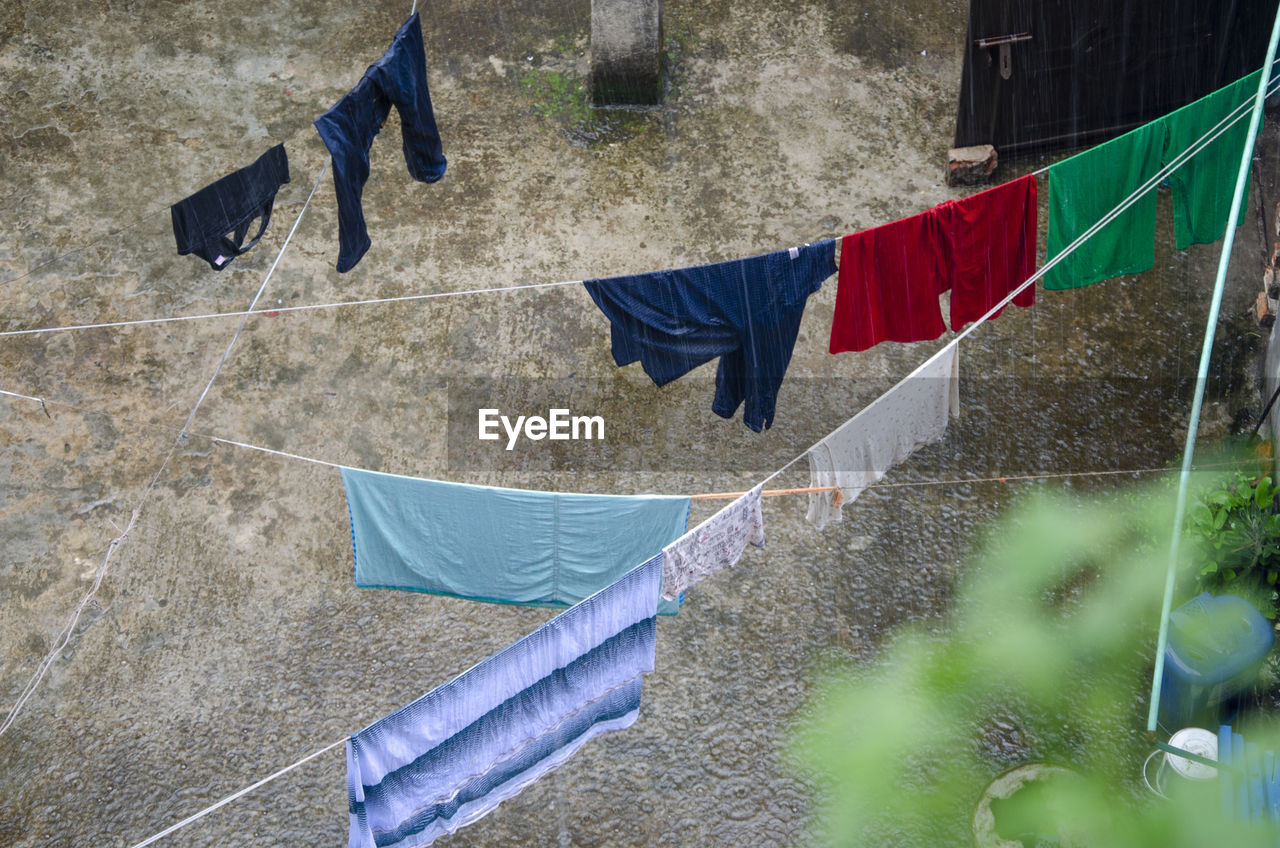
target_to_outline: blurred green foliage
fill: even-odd
[[[1017,761],[1044,760],[1070,766],[1085,777],[1055,789],[1057,807],[1072,823],[1072,843],[1112,848],[1276,845],[1277,833],[1222,817],[1216,789],[1173,805],[1141,789],[1139,769],[1151,745],[1142,733],[1168,551],[1151,540],[1169,537],[1173,512],[1167,484],[1141,494],[1081,501],[1062,497],[1037,497],[1011,513],[958,587],[946,627],[904,629],[884,644],[874,667],[845,670],[822,686],[799,722],[792,747],[796,766],[819,787],[818,837],[824,844],[858,846],[971,845],[970,820],[985,784]],[[1010,754],[986,744],[994,724],[1017,727],[1021,747]],[[1254,740],[1273,750],[1276,746],[1260,736]]]

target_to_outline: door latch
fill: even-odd
[[[1019,33],[990,38],[982,38],[974,40],[977,46],[983,49],[998,47],[999,72],[1002,79],[1009,80],[1012,75],[1011,44],[1032,39],[1032,33]]]

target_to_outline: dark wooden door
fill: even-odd
[[[1262,66],[1277,0],[1038,0],[971,0],[969,31],[960,93],[955,146],[991,143],[1004,155],[1082,146],[1102,141],[1164,114]]]

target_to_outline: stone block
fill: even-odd
[[[998,155],[995,148],[990,144],[969,147],[953,148],[948,151],[948,162],[946,179],[947,185],[973,185],[988,182],[998,163]]]
[[[589,80],[592,102],[595,106],[656,105],[661,101],[662,35],[661,0],[591,0],[591,54]]]
[[[1255,304],[1255,316],[1260,327],[1265,328],[1269,328],[1275,323],[1275,314],[1271,307],[1266,290],[1259,292]]]

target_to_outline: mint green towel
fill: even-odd
[[[345,468],[341,469],[348,501],[355,559],[355,583],[360,587],[406,589],[494,602],[557,607],[570,606],[603,589],[685,533],[690,500],[687,496],[628,496],[558,493],[476,486]],[[679,603],[663,601],[658,611],[674,615]]]

